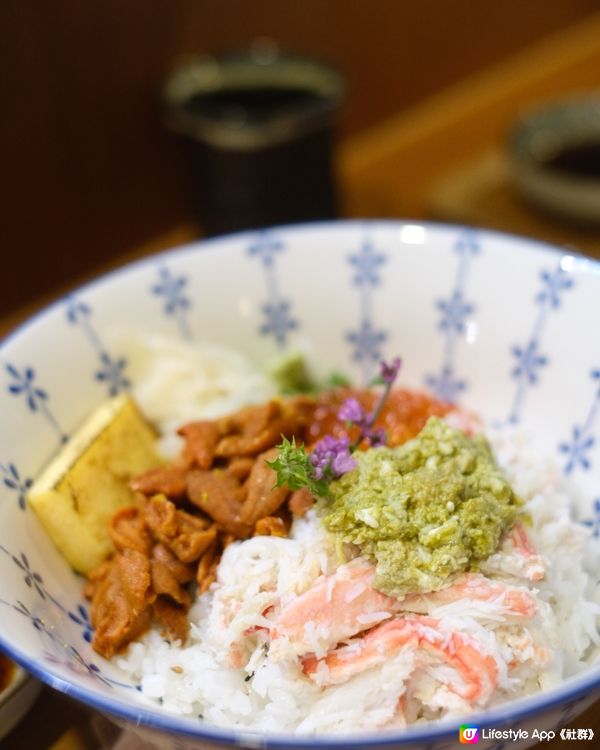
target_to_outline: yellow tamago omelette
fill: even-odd
[[[108,531],[110,519],[119,508],[134,504],[134,495],[127,485],[129,479],[161,464],[155,450],[156,434],[131,398],[125,395],[119,395],[102,404],[86,421],[39,476],[28,493],[28,501],[57,547],[74,569],[86,574],[99,565],[114,550]]]

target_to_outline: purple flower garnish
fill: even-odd
[[[315,475],[317,479],[322,479],[329,471],[336,478],[350,471],[356,467],[356,461],[352,456],[350,452],[350,445],[348,437],[335,438],[331,435],[327,435],[317,442],[311,454],[310,458],[315,471]]]
[[[380,375],[384,383],[391,385],[396,379],[401,366],[401,358],[396,357],[389,364],[384,361],[380,362]]]
[[[365,432],[365,438],[368,440],[371,447],[379,447],[385,445],[387,440],[386,431],[382,428],[374,428],[376,429],[371,429]]]
[[[366,420],[366,415],[364,409],[356,398],[352,397],[347,399],[346,399],[340,408],[337,415],[340,420],[357,424],[363,424]]]

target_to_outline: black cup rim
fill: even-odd
[[[345,94],[345,78],[335,67],[318,59],[294,54],[277,54],[265,61],[245,52],[216,56],[206,55],[192,58],[174,68],[167,77],[163,90],[163,101],[167,126],[174,132],[222,149],[235,150],[254,150],[274,145],[303,136],[327,125],[340,106]],[[307,107],[291,112],[284,112],[262,123],[224,123],[198,113],[191,113],[185,106],[191,96],[221,89],[225,86],[244,86],[275,85],[279,83],[298,88],[311,89],[320,94]]]

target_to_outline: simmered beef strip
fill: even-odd
[[[160,467],[151,470],[129,481],[129,487],[148,496],[159,494],[163,494],[172,499],[180,499],[185,497],[186,489],[186,476],[187,470],[185,466],[181,465],[172,465],[174,466]]]
[[[302,516],[315,504],[315,498],[307,487],[301,487],[303,488],[293,491],[289,498],[288,505],[289,509],[294,516]]]
[[[194,578],[194,567],[182,563],[168,548],[161,544],[157,544],[153,550],[150,565],[152,587],[155,595],[166,595],[178,604],[183,606],[187,609],[191,603],[189,593],[182,587]]]
[[[134,506],[130,506],[122,509],[116,512],[111,520],[110,535],[115,547],[119,551],[123,551],[126,549],[133,549],[138,551],[147,556],[150,555],[154,542],[151,533],[147,526],[141,510]]]
[[[204,518],[180,510],[163,495],[156,495],[150,499],[144,507],[143,514],[145,521],[155,538],[171,549],[180,560],[185,563],[190,563],[198,560],[206,549],[216,538],[217,530],[211,522]]]
[[[232,476],[242,482],[246,480],[250,473],[255,462],[255,457],[244,456],[242,457],[235,457],[230,460],[226,467],[226,471]]]
[[[300,430],[302,426],[302,420],[294,410],[287,404],[280,401],[272,400],[266,404],[258,406],[246,407],[233,415],[220,421],[221,432],[225,435],[219,442],[216,449],[216,455],[220,457],[229,458],[252,455],[256,455],[280,442],[282,435],[291,436]]]
[[[268,516],[262,518],[257,521],[255,526],[254,535],[264,536],[288,537],[289,528],[284,519],[278,516]]]
[[[196,575],[196,581],[198,586],[198,590],[200,594],[205,592],[216,579],[216,569],[220,558],[221,548],[219,541],[215,540],[211,546],[204,552],[198,564]]]
[[[265,403],[257,405],[251,405],[243,407],[235,412],[219,419],[217,422],[221,435],[226,436],[230,435],[249,436],[256,435],[263,431],[269,424],[272,421],[281,414],[280,402],[273,399]]]
[[[150,561],[144,554],[132,549],[120,553],[92,573],[89,586],[86,593],[92,597],[91,617],[95,632],[92,645],[95,650],[106,658],[110,658],[128,643],[141,635],[151,625],[152,613],[151,605],[155,598],[151,586]]]
[[[119,573],[124,594],[132,608],[137,612],[141,612],[153,598],[153,593],[151,589],[150,566],[147,555],[132,549],[126,549],[115,556],[114,561]]]
[[[172,640],[180,640],[183,644],[187,640],[189,629],[189,624],[187,616],[187,609],[178,605],[167,597],[159,596],[153,604],[153,612],[156,618],[165,629]]]
[[[267,465],[267,461],[275,459],[277,455],[277,448],[272,448],[259,455],[253,467],[247,482],[247,495],[239,514],[240,521],[252,528],[260,518],[273,515],[285,501],[290,492],[287,487],[276,487],[276,473]]]
[[[236,479],[223,470],[219,469],[210,471],[197,469],[187,473],[187,489],[189,500],[209,516],[223,529],[239,538],[249,537],[253,526],[240,521],[239,515],[244,497],[244,489]]]
[[[221,432],[216,422],[212,421],[197,421],[186,424],[178,430],[178,434],[185,438],[185,445],[182,452],[183,459],[187,465],[191,467],[196,466],[202,469],[209,469],[212,465],[217,445],[221,437]]]

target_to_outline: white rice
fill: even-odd
[[[114,342],[129,352],[128,371],[135,385],[133,394],[145,415],[157,428],[161,436],[159,448],[166,457],[175,457],[182,443],[175,433],[182,424],[196,420],[218,418],[249,404],[264,402],[276,394],[275,383],[239,353],[221,346],[205,344],[193,344],[152,334],[131,334],[120,332],[113,336]]]
[[[230,545],[222,556],[216,584],[191,607],[191,634],[185,646],[168,643],[153,629],[115,662],[133,680],[140,682],[144,696],[161,703],[166,712],[202,718],[211,724],[263,731],[320,732],[347,732],[397,726],[463,714],[476,707],[452,690],[461,678],[450,664],[431,658],[415,670],[415,653],[403,648],[380,666],[366,670],[340,685],[319,686],[319,680],[306,677],[296,656],[286,655],[285,642],[270,650],[268,630],[273,614],[311,586],[319,577],[333,574],[340,563],[336,540],[322,527],[313,511],[294,522],[290,538],[257,537]],[[519,578],[510,555],[496,554],[489,560],[495,579],[526,587],[535,597],[539,607],[534,619],[521,623],[506,618],[501,601],[478,602],[463,599],[449,604],[428,607],[428,614],[436,617],[449,645],[452,631],[477,640],[479,649],[496,661],[498,685],[486,705],[493,705],[551,688],[586,667],[599,650],[600,585],[587,571],[598,569],[599,545],[586,528],[572,521],[572,502],[561,486],[558,470],[535,454],[530,442],[513,431],[489,433],[499,461],[515,490],[524,500],[533,525],[527,532],[546,565],[546,577],[533,583]],[[237,357],[214,349],[191,353],[178,346],[148,339],[144,344],[151,373],[136,393],[144,410],[169,434],[180,423],[201,417],[213,417],[246,403],[264,400],[272,393],[272,384]],[[314,623],[305,623],[305,638],[316,643],[327,634]],[[390,615],[386,611],[362,616],[365,627]],[[347,595],[348,602],[361,595],[364,584],[356,584]],[[161,400],[165,390],[179,392],[175,399]],[[405,711],[397,712],[401,698]],[[232,658],[242,666],[231,667]]]

